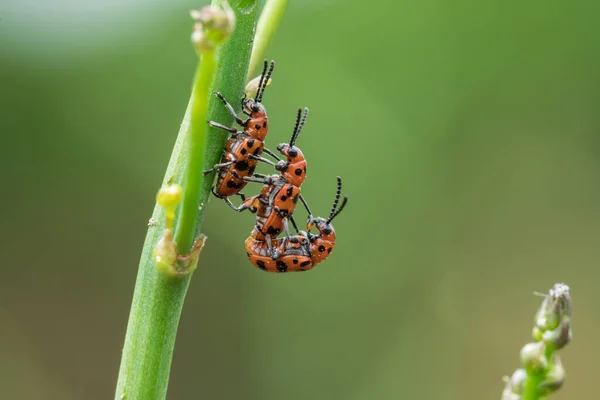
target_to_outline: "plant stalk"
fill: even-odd
[[[212,183],[212,179],[202,179],[202,172],[205,165],[210,167],[218,162],[227,136],[220,131],[206,126],[207,119],[230,125],[234,120],[210,93],[217,88],[229,99],[240,99],[243,90],[252,47],[252,40],[258,15],[257,0],[230,0],[230,5],[236,16],[236,28],[228,40],[214,51],[214,65],[200,66],[197,78],[202,79],[204,70],[212,70],[217,72],[211,83],[207,81],[196,84],[176,141],[163,183],[173,182],[182,184],[184,192],[183,203],[178,213],[175,238],[183,255],[188,253],[194,240],[199,234],[202,219]],[[152,254],[154,248],[163,235],[165,224],[165,210],[156,204],[142,251],[123,351],[116,392],[115,399],[165,399],[172,357],[179,320],[184,300],[192,274],[178,276],[165,274],[157,269]],[[212,4],[221,5],[222,0],[215,0]],[[204,205],[198,211],[198,204]]]
[[[175,230],[174,239],[179,254],[187,255],[191,252],[197,230],[196,225],[198,217],[204,166],[205,152],[209,125],[207,124],[208,104],[212,97],[210,89],[213,81],[217,64],[214,51],[209,51],[202,55],[195,81],[192,94],[189,130],[186,135],[189,139],[188,156],[186,161],[185,172],[182,184],[184,190]]]
[[[254,78],[258,73],[259,64],[261,66],[267,50],[281,21],[288,4],[288,0],[267,0],[265,4],[257,25],[256,35],[248,72],[247,80]]]

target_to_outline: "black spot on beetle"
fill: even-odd
[[[282,195],[280,198],[281,201],[285,201],[287,200],[287,196],[286,195]]]
[[[243,147],[240,151],[241,154],[244,155],[247,153],[246,149],[244,148]]]
[[[295,258],[292,260],[293,264],[298,264],[299,260],[296,258]]]
[[[277,261],[276,263],[276,267],[278,271],[282,272],[286,272],[288,268],[287,264],[286,264],[282,261]]]
[[[256,166],[251,166],[253,167],[250,167],[248,171],[251,176],[254,172],[256,168]]]
[[[320,245],[318,248],[319,252],[323,252],[325,251],[325,247],[324,245]]]
[[[243,187],[244,185],[244,183],[242,182],[238,183],[232,180],[228,180],[226,185],[228,188],[232,188],[239,189]]]
[[[301,176],[303,172],[303,171],[301,168],[297,168],[295,171],[295,173],[297,176]]]
[[[240,160],[242,161],[238,161],[235,165],[235,169],[236,169],[239,171],[244,171],[248,170],[248,162],[245,160]]]
[[[330,248],[329,247],[327,251],[329,255],[330,252],[331,254],[332,248],[331,247]]]
[[[253,154],[256,156],[260,156],[261,152],[262,154],[262,149],[259,147],[257,147],[254,152]]]
[[[293,188],[290,184],[290,186],[288,186],[287,193],[288,196],[291,196],[293,193]]]
[[[263,261],[261,260],[257,260],[256,263],[259,268],[263,270],[266,270],[266,267]]]
[[[267,234],[272,235],[277,235],[281,232],[281,228],[273,228],[272,226],[268,226],[270,227],[267,230]]]
[[[256,130],[260,130],[261,126],[258,124],[256,124],[255,127]]]
[[[254,138],[250,138],[247,142],[247,146],[250,148],[252,148],[254,146],[255,140]]]
[[[266,128],[267,127],[267,123],[266,119],[263,123],[263,127]]]
[[[293,203],[297,203],[298,199],[299,199],[299,195],[295,195],[297,196],[294,196],[293,201]]]
[[[309,265],[310,265],[311,261],[308,260],[303,262],[299,265],[302,267],[305,267]]]

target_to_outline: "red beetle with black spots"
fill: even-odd
[[[302,196],[300,187],[306,176],[306,161],[300,149],[295,146],[295,142],[304,125],[309,110],[305,108],[303,113],[299,108],[293,133],[290,142],[282,144],[277,147],[281,154],[285,156],[287,160],[279,160],[276,164],[261,157],[251,157],[251,158],[268,163],[274,166],[282,174],[266,176],[257,174],[253,177],[242,177],[243,181],[263,183],[263,188],[259,194],[244,200],[241,206],[237,207],[228,199],[224,199],[230,207],[239,212],[248,209],[256,213],[255,238],[262,241],[268,235],[275,239],[283,230],[283,219],[291,216],[295,209],[297,202],[299,198],[310,213],[308,206]]]
[[[284,222],[286,237],[272,240],[269,235],[263,240],[256,237],[256,228],[245,242],[247,255],[251,263],[259,269],[269,272],[288,272],[307,271],[325,260],[331,253],[335,245],[336,238],[335,231],[331,223],[336,216],[343,210],[347,203],[347,196],[343,199],[342,204],[337,208],[341,192],[341,180],[338,176],[338,188],[331,213],[328,218],[309,218],[307,225],[308,231],[299,231],[297,235],[291,237],[287,228],[286,218]],[[309,232],[314,227],[320,232],[316,235]]]
[[[219,164],[214,165],[211,169],[204,171],[205,175],[219,169],[219,174],[215,188],[213,192],[219,199],[238,194],[248,183],[241,178],[252,176],[258,162],[255,157],[260,157],[264,148],[264,141],[268,132],[268,119],[266,110],[262,102],[264,92],[274,67],[273,60],[270,65],[265,61],[255,98],[242,98],[242,112],[248,117],[245,121],[237,115],[233,107],[219,92],[214,93],[222,102],[234,118],[237,124],[244,128],[240,131],[233,127],[228,127],[210,120],[209,125],[231,132],[232,136],[226,143],[223,155]]]

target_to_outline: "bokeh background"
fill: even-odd
[[[211,201],[204,230],[209,238],[184,306],[169,388],[170,399],[500,399],[503,376],[518,368],[520,347],[529,340],[533,315],[541,299],[531,294],[563,281],[571,285],[574,302],[574,342],[562,352],[568,381],[554,399],[597,398],[600,258],[600,48],[597,4],[587,0],[545,2],[452,0],[368,1],[292,1],[268,55],[278,63],[265,99],[271,121],[269,146],[288,140],[297,106],[310,106],[310,117],[298,143],[309,159],[309,174],[303,190],[316,214],[327,214],[335,191],[335,175],[342,175],[349,205],[335,223],[339,241],[332,257],[309,274],[270,275],[256,270],[246,260],[243,243],[252,226],[254,216],[234,214],[223,202]],[[113,395],[140,252],[154,201],[187,103],[196,57],[189,43],[191,22],[187,11],[203,4],[191,1],[40,1],[4,0],[0,9],[0,83],[2,154],[0,321],[0,386],[5,399],[107,399]]]

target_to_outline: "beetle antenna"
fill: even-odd
[[[299,127],[302,114],[302,110],[300,107],[297,112],[297,115],[295,124],[291,138],[289,144],[290,142],[290,147],[293,146],[298,135],[299,131]]]
[[[329,216],[329,219],[332,219],[338,205],[340,199],[342,188],[342,182],[341,177],[337,176],[337,189],[332,209]]]
[[[256,102],[260,102],[260,100],[258,100],[262,98],[261,90],[262,92],[263,85],[267,70],[268,66],[268,62],[265,58],[264,63],[263,70],[260,76],[260,79],[257,87],[257,91],[255,96],[255,100]]]
[[[331,213],[330,213],[329,217],[326,222],[326,224],[328,224],[342,211],[345,206],[347,202],[347,197],[344,197],[344,198],[341,205],[338,209],[337,207],[340,199],[342,188],[342,182],[341,177],[337,176],[337,185],[338,183],[336,194]]]
[[[259,95],[260,94],[263,83],[264,78],[267,70],[268,63],[266,59],[265,58],[264,63],[263,70],[260,76],[259,82],[257,87],[257,91],[255,95],[255,101],[259,102],[258,101]]]
[[[326,222],[326,224],[330,224],[333,219],[343,210],[347,203],[348,199],[345,195],[342,201],[342,203],[338,210],[332,215],[329,218]]]
[[[269,81],[274,68],[274,61],[271,61],[268,71],[267,70],[267,66],[268,64],[266,59],[264,62],[264,66],[263,73],[261,76],[261,81],[260,79],[259,84],[257,92],[255,99],[255,101],[260,102],[262,102],[262,98],[264,94],[265,89]],[[266,76],[265,74],[266,71]]]
[[[299,108],[297,117],[296,122],[292,136],[289,143],[290,147],[294,147],[296,141],[299,134],[302,130],[308,115],[308,108],[304,107],[304,112],[302,115],[302,109]]]

